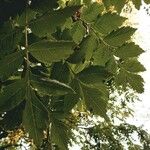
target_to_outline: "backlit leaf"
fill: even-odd
[[[136,30],[136,29],[129,27],[121,27],[123,28],[119,28],[118,30],[112,32],[103,39],[107,42],[105,43],[107,43],[112,46],[119,46],[123,45],[126,41],[130,40],[131,36],[133,35]]]
[[[97,17],[103,10],[103,6],[96,2],[94,3],[93,3],[90,5],[86,6],[82,8],[81,19],[82,19],[87,22],[89,23],[94,21]]]
[[[146,71],[145,67],[136,59],[128,59],[130,60],[126,60],[121,66],[122,67],[128,71],[131,72],[136,73]]]
[[[138,45],[135,45],[135,43],[131,42],[132,43],[128,43],[122,46],[115,51],[115,55],[121,58],[125,59],[131,57],[137,57],[139,55],[144,52]]]
[[[121,27],[122,23],[127,19],[125,18],[120,16],[114,13],[107,13],[103,15],[98,17],[95,22],[93,26],[96,31],[100,33],[105,35],[113,31],[114,30],[116,30],[120,25]]]

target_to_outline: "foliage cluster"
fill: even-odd
[[[22,0],[1,0],[0,3],[0,82],[1,89],[0,98],[0,108],[1,118],[0,122],[1,132],[1,138],[6,136],[6,131],[15,130],[19,128],[28,133],[37,148],[47,147],[56,149],[60,148],[66,150],[73,137],[71,130],[75,128],[77,120],[71,110],[73,109],[79,112],[87,112],[91,114],[100,116],[105,119],[107,126],[111,121],[111,117],[107,112],[109,108],[108,105],[111,101],[110,96],[112,89],[125,92],[131,89],[135,92],[140,93],[144,92],[142,77],[137,73],[145,71],[144,67],[138,60],[138,56],[144,52],[138,45],[131,41],[131,37],[137,29],[127,26],[122,26],[126,19],[119,15],[122,9],[129,0],[105,0],[97,2],[93,2],[90,0],[69,0],[71,1],[63,0],[58,1],[54,0],[34,0],[30,1]],[[141,0],[131,0],[137,9],[141,4]],[[147,4],[149,0],[144,0]]]

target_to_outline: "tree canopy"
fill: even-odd
[[[141,0],[102,0],[94,2],[91,0],[31,0],[0,0],[0,7],[0,91],[0,112],[1,116],[0,121],[0,137],[1,139],[0,146],[4,149],[8,147],[19,146],[20,139],[25,139],[30,146],[34,145],[34,149],[56,149],[67,150],[69,144],[71,145],[73,141],[77,141],[76,135],[73,134],[73,130],[79,130],[78,123],[83,121],[85,125],[87,116],[100,117],[105,120],[96,125],[88,128],[88,131],[84,131],[82,134],[88,137],[84,143],[83,149],[87,150],[89,149],[120,150],[125,148],[125,144],[118,141],[122,138],[126,141],[129,149],[142,149],[149,148],[149,135],[143,130],[135,126],[123,123],[117,126],[114,123],[113,118],[125,117],[124,113],[130,114],[131,112],[126,104],[135,101],[134,93],[142,93],[144,90],[144,81],[139,73],[145,71],[144,67],[138,60],[139,55],[145,51],[131,40],[132,35],[135,33],[136,29],[124,24],[127,19],[119,14],[125,5],[132,2],[135,8],[139,9],[141,4]],[[142,145],[136,145],[132,140],[130,134],[136,132],[140,138]],[[124,94],[124,99],[119,101],[119,97],[113,97],[116,93],[120,95]],[[90,138],[94,140],[94,147],[88,141]],[[144,0],[146,4],[150,2],[149,0]]]

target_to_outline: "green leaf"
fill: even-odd
[[[145,0],[143,1],[147,4],[150,4],[150,0]]]
[[[92,66],[88,68],[83,70],[83,71],[78,74],[78,78],[83,82],[89,84],[97,85],[100,84],[106,80],[106,79],[111,77],[111,73],[108,72],[104,67],[96,66]]]
[[[108,61],[112,55],[112,53],[110,47],[107,46],[102,43],[100,44],[99,45],[93,55],[93,65],[96,65],[105,66],[105,65]]]
[[[33,56],[37,59],[42,62],[48,63],[57,62],[61,60],[65,59],[69,57],[69,55],[73,53],[73,48],[75,47],[75,43],[74,42],[64,41],[60,41],[56,42],[54,41],[42,40],[42,41],[35,43],[29,46],[28,49]]]
[[[98,17],[98,18],[95,22],[93,26],[94,29],[101,34],[104,34],[105,35],[113,31],[114,30],[116,30],[120,25],[121,27],[122,23],[127,19],[125,18],[120,16],[114,13],[107,13],[103,15]]]
[[[81,5],[82,1],[81,3],[81,0],[69,0],[68,2],[68,6],[72,6]],[[66,1],[68,0],[65,0]],[[62,1],[63,1],[63,0],[62,0]]]
[[[140,54],[144,52],[138,45],[134,45],[136,44],[132,42],[131,43],[127,43],[116,50],[114,54],[115,55],[118,57],[125,59],[131,57],[136,57],[140,55]]]
[[[78,83],[78,80],[74,79],[71,83],[70,85],[74,90],[76,93],[77,94],[67,94],[64,99],[64,102],[63,111],[67,113],[68,112],[72,110],[76,105],[79,101],[82,96],[81,96],[82,94],[81,90],[82,91],[79,81]]]
[[[113,74],[117,74],[116,73],[118,69],[118,64],[114,56],[112,56],[108,62],[106,64],[106,70],[109,70],[107,71]]]
[[[71,7],[67,7],[63,9],[60,9],[56,11],[50,11],[50,12],[45,14],[45,15],[38,18],[30,23],[29,27],[30,27],[33,33],[41,37],[44,36],[49,35],[55,32],[57,27],[64,24],[67,18],[71,17],[81,6],[73,6]]]
[[[94,3],[91,4],[91,5],[83,7],[82,10],[81,15],[81,19],[82,19],[88,23],[90,23],[94,21],[97,17],[103,10],[104,9],[103,6],[96,2]]]
[[[68,150],[68,146],[69,140],[71,136],[71,132],[70,130],[65,123],[59,120],[53,118],[52,121],[51,132],[52,138],[52,142],[54,142],[57,146],[58,144],[58,147],[62,150]]]
[[[141,0],[132,0],[133,4],[135,5],[136,9],[140,9],[141,4],[142,6]]]
[[[46,12],[53,9],[58,7],[58,2],[57,1],[59,0],[41,0],[43,1],[39,0],[32,0],[31,7],[33,9],[39,12],[43,12],[41,13]]]
[[[51,71],[51,75],[50,78],[53,79],[57,80],[64,83],[70,83],[71,79],[72,81],[73,76],[69,67],[67,63],[58,62],[54,64]]]
[[[130,73],[123,69],[121,69],[119,73],[116,77],[115,80],[116,84],[123,87],[123,91],[124,90],[128,89],[126,88],[130,86],[130,88],[132,88],[134,90],[139,93],[143,93],[144,89],[144,85],[143,82],[144,82],[142,77],[141,76],[136,74]]]
[[[128,81],[130,85],[133,89],[134,90],[139,93],[143,93],[144,91],[144,82],[143,78],[139,75],[130,73],[129,75],[128,73]]]
[[[32,76],[33,78],[33,80],[31,80],[31,83],[33,87],[37,90],[38,90],[38,92],[42,94],[46,94],[51,96],[52,95],[56,96],[57,95],[64,95],[68,93],[74,93],[73,89],[67,85],[56,80],[47,79],[45,78],[41,78],[37,76]]]
[[[76,21],[78,22],[73,23],[71,31],[70,30],[72,38],[75,43],[79,44],[82,40],[85,35],[86,31],[86,30],[81,21]]]
[[[9,22],[5,22],[5,24],[1,27],[0,32],[0,57],[1,59],[2,55],[4,55],[12,53],[17,46],[18,44],[21,39],[22,35],[22,29],[20,28],[13,28],[11,23]]]
[[[121,66],[122,67],[128,71],[134,73],[136,73],[146,71],[145,67],[136,59],[128,59],[130,60],[126,60]]]
[[[94,113],[94,114],[99,115],[103,117],[107,120],[107,118],[108,118],[106,114],[107,111],[106,106],[107,108],[108,97],[105,97],[101,91],[95,88],[89,86],[85,84],[81,84],[83,96],[82,98],[84,99],[87,109]]]
[[[26,9],[26,11],[25,11],[19,16],[17,16],[16,21],[19,26],[25,26],[26,24],[26,17],[27,15],[28,22],[29,22],[34,19],[35,19],[37,12],[36,12],[31,9]]]
[[[120,13],[122,9],[126,3],[128,1],[124,0],[103,0],[103,2],[106,8],[109,10],[111,6],[115,6],[115,10],[116,10]]]
[[[88,36],[82,40],[81,44],[80,45],[79,44],[80,48],[76,50],[75,51],[70,57],[68,60],[69,62],[74,63],[78,63],[86,61],[89,61],[91,59],[93,52],[97,47],[97,40],[95,36],[94,35],[90,35]]]
[[[29,87],[27,87],[26,99],[26,103],[25,108],[23,114],[23,124],[25,128],[26,132],[30,133],[29,134],[29,137],[32,138],[36,146],[39,147],[42,143],[42,141],[44,137],[44,133],[43,133],[46,128],[47,118],[47,113],[45,108],[41,101],[38,98],[35,94],[35,92]]]
[[[0,112],[3,112],[8,111],[16,107],[17,106],[24,100],[25,96],[25,91],[26,85],[24,81],[22,80],[17,80],[17,81],[5,87],[1,93],[0,94]]]
[[[104,41],[110,45],[113,46],[117,46],[115,47],[123,45],[127,40],[129,40],[136,30],[137,29],[135,29],[131,27],[121,27],[123,28],[119,28],[118,30],[112,32],[104,38]]]
[[[19,69],[19,67],[21,67],[22,62],[23,64],[23,56],[24,52],[20,51],[16,52],[12,54],[10,54],[6,56],[1,60],[0,61],[1,66],[0,69],[0,79],[3,80],[7,79],[9,77]]]

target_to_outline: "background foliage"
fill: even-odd
[[[84,136],[89,138],[80,141],[84,150],[89,149],[120,150],[126,147],[129,149],[149,149],[149,136],[145,131],[140,128],[124,123],[126,117],[132,113],[127,104],[136,100],[135,93],[142,93],[144,90],[143,86],[144,80],[138,73],[145,71],[144,67],[138,60],[138,56],[144,52],[139,46],[132,42],[131,37],[137,29],[124,25],[126,18],[119,15],[125,4],[129,5],[131,1],[127,0],[102,0],[95,2],[88,0],[58,0],[42,0],[23,1],[15,0],[2,0],[0,3],[0,82],[1,89],[0,98],[0,111],[1,115],[0,124],[1,149],[18,147],[25,143],[35,149],[55,149],[68,150],[68,145],[77,142],[79,138],[72,132],[76,130]],[[96,123],[89,123],[89,117],[103,118],[103,121]],[[137,133],[140,140],[140,145],[137,145],[132,139],[132,134]],[[131,0],[134,6],[139,9],[141,4],[141,0]],[[85,128],[87,123],[93,125],[81,131],[79,124],[83,123]],[[118,125],[115,125],[115,117],[124,122]],[[94,140],[94,145],[89,141]],[[149,0],[144,1],[149,4]],[[125,98],[120,99],[121,95]]]

